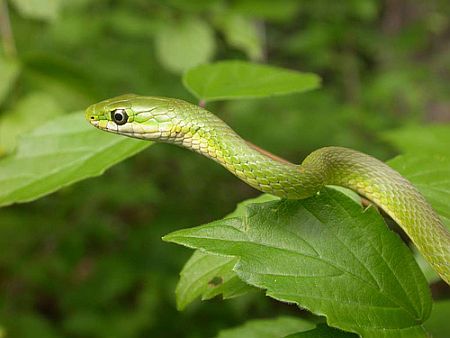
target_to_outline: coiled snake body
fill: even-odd
[[[200,153],[218,162],[243,181],[260,191],[291,199],[302,199],[313,195],[326,185],[337,185],[351,189],[375,203],[397,222],[411,239],[425,258],[446,282],[450,285],[450,234],[439,217],[426,200],[411,183],[384,163],[370,156],[354,150],[340,147],[327,147],[316,150],[307,157],[301,165],[296,165],[268,154],[247,143],[219,118],[201,107],[174,98],[148,97],[128,94],[100,102],[89,107],[86,111],[86,119],[93,125],[102,130],[140,139],[173,143]]]

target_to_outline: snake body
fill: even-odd
[[[399,224],[425,258],[439,274],[446,283],[450,285],[450,234],[440,218],[418,190],[410,182],[384,163],[366,154],[350,149],[339,147],[325,147],[312,152],[300,166],[269,155],[246,142],[218,117],[201,107],[173,98],[138,96],[131,93],[100,102],[89,107],[86,111],[86,119],[93,125],[102,130],[140,139],[172,143],[195,151],[216,161],[249,185],[261,191],[290,199],[302,199],[313,195],[326,185],[338,185],[354,190],[377,205]]]

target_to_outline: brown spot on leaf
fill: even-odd
[[[216,276],[212,278],[208,283],[209,286],[212,287],[216,287],[222,284],[223,282],[223,278],[219,276]]]

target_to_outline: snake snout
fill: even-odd
[[[90,122],[93,121],[97,120],[97,115],[95,113],[94,105],[92,105],[88,107],[85,112],[85,119]]]

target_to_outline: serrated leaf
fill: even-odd
[[[183,268],[180,274],[180,279],[176,289],[177,309],[182,310],[195,299],[199,297],[203,300],[206,300],[222,294],[224,299],[232,298],[251,291],[252,287],[248,286],[239,279],[232,269],[238,260],[233,257],[227,257],[208,254],[199,251],[195,251]]]
[[[450,155],[450,149],[448,145],[450,144],[450,125],[445,125],[410,126],[395,130],[383,133],[383,137],[391,143],[403,153],[408,153],[410,152],[416,154],[425,155],[431,153],[438,153]]]
[[[30,201],[55,191],[67,185],[86,178],[99,175],[111,166],[149,146],[150,142],[142,141],[120,137],[97,130],[87,123],[82,113],[75,113],[48,122],[28,134],[21,140],[16,154],[0,160],[0,207],[14,203]]]
[[[188,70],[183,77],[183,84],[188,90],[200,100],[211,101],[230,99],[253,98],[302,92],[320,87],[320,79],[317,75],[310,73],[306,73],[260,64],[238,61],[223,61],[215,63],[202,65]]]
[[[11,59],[6,59],[0,56],[0,73],[1,77],[0,86],[0,104],[2,104],[15,82],[19,74],[20,70],[19,64],[15,60]]]
[[[329,325],[367,337],[425,337],[421,324],[430,315],[431,299],[427,284],[411,253],[398,236],[387,228],[382,218],[373,208],[363,209],[350,198],[333,189],[325,189],[322,194],[300,201],[284,200],[249,206],[246,217],[220,220],[203,226],[178,231],[166,236],[165,240],[216,254],[238,257],[239,261],[234,269],[240,278],[248,284],[267,290],[267,294],[276,299],[297,304],[317,314],[326,316]]]
[[[60,0],[11,0],[17,9],[20,14],[27,18],[45,20],[52,20],[58,17],[59,12],[62,4]]]
[[[238,327],[223,330],[218,334],[217,338],[279,338],[296,332],[309,330],[314,328],[314,324],[306,320],[292,317],[279,317],[275,319],[262,319],[249,321]]]
[[[177,309],[182,310],[190,303],[200,296],[202,300],[206,300],[222,294],[224,300],[242,295],[255,289],[241,281],[233,270],[233,268],[236,263],[236,258],[223,256],[219,256],[197,250],[185,264],[180,274],[180,279],[177,285],[176,292]],[[230,214],[226,216],[228,218],[242,216],[246,213],[246,207],[250,204],[267,202],[280,199],[278,197],[267,194],[263,194],[256,198],[250,199],[238,204],[237,208]]]
[[[413,183],[422,193],[447,225],[450,229],[450,212],[449,208],[450,202],[450,156],[438,154],[422,154],[410,153],[405,155],[401,155],[389,161],[388,164]]]
[[[215,50],[215,43],[213,31],[204,21],[192,18],[188,18],[175,22],[168,22],[157,31],[155,39],[157,52],[160,62],[168,69],[176,73],[181,73],[190,68],[206,62],[210,61],[214,54]]]

